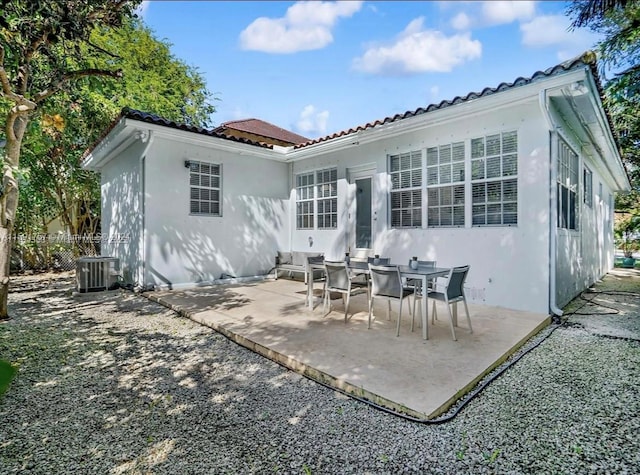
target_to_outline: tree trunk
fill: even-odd
[[[15,172],[19,165],[19,161],[21,145],[28,121],[28,115],[24,112],[17,112],[13,110],[8,113],[5,133],[6,131],[5,161],[3,165],[2,192],[0,200],[0,320],[8,319],[8,302],[12,233],[18,201],[18,183],[15,177]]]
[[[8,298],[10,261],[11,251],[11,237],[6,227],[0,227],[0,266],[2,279],[0,282],[0,321],[8,319]]]

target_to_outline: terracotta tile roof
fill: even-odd
[[[214,131],[222,133],[227,129],[235,130],[273,139],[293,145],[308,142],[310,139],[262,120],[253,118],[225,122],[215,129]]]
[[[589,66],[596,80],[599,93],[603,94],[597,71],[595,53],[588,51],[580,56],[542,71],[537,71],[529,78],[518,77],[512,84],[504,82],[493,88],[488,87],[479,92],[471,92],[463,97],[458,96],[451,100],[444,100],[437,104],[431,104],[426,107],[421,107],[413,111],[409,111],[345,130],[326,136],[295,145],[295,150],[304,147],[361,131],[374,128],[381,125],[394,122],[463,103],[475,99],[481,98],[535,82],[537,80],[559,74],[585,66]],[[614,131],[611,120],[607,111],[610,129]]]
[[[268,143],[233,136],[207,129],[173,121],[163,118],[153,114],[129,108],[123,108],[120,114],[105,130],[92,146],[89,147],[83,154],[80,160],[83,161],[112,130],[122,118],[127,118],[153,124],[177,129],[223,139],[255,146],[273,149],[273,145]]]

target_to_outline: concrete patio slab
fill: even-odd
[[[411,317],[404,304],[400,337],[395,336],[397,302],[392,304],[391,320],[386,319],[386,302],[375,303],[373,328],[367,329],[368,313],[366,295],[352,297],[349,320],[345,325],[342,300],[333,300],[333,311],[324,317],[320,298],[312,311],[305,304],[306,286],[299,281],[280,279],[234,285],[211,286],[179,291],[161,291],[144,294],[149,298],[173,309],[193,320],[213,328],[240,344],[314,379],[392,409],[421,418],[433,418],[441,414],[491,370],[502,362],[532,335],[550,322],[548,316],[479,305],[469,305],[474,333],[469,334],[463,308],[459,313],[459,326],[456,330],[458,341],[452,341],[447,311],[443,304],[437,304],[438,320],[429,329],[429,340],[422,340],[417,316],[415,332],[410,331]]]

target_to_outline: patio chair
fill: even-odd
[[[445,303],[450,317],[450,323],[453,340],[457,340],[454,327],[456,326],[457,322],[454,323],[454,318],[451,309],[451,305],[457,305],[457,302],[463,301],[470,333],[473,333],[472,326],[464,289],[464,285],[470,266],[466,266],[454,267],[450,271],[447,277],[447,282],[442,291],[432,291],[428,292],[427,297],[433,299],[432,316],[432,323],[437,316],[435,304],[437,300]]]
[[[367,259],[367,264],[380,265],[385,266],[390,265],[390,258],[386,257],[383,258],[379,257],[377,258],[369,256]],[[369,286],[370,282],[369,275],[365,274],[360,274],[353,277],[353,284],[358,284],[356,285],[362,286],[366,285]],[[376,259],[378,262],[377,264],[375,263]]]
[[[362,291],[363,287],[352,284],[352,277],[349,272],[347,265],[344,261],[328,261],[324,260],[325,270],[325,278],[324,297],[323,312],[329,305],[329,311],[325,313],[325,316],[331,312],[331,292],[336,292],[342,294],[345,311],[345,323],[347,322],[348,310],[351,296],[356,294]],[[369,293],[367,285],[366,287],[367,294]]]
[[[400,273],[397,266],[377,266],[369,264],[370,275],[372,287],[369,297],[369,317],[368,328],[371,328],[371,321],[374,301],[376,297],[386,298],[388,303],[387,314],[389,319],[392,298],[393,299],[399,300],[399,309],[397,321],[396,336],[399,336],[400,325],[402,313],[402,303],[405,298],[413,295],[414,291],[403,287]],[[411,308],[409,305],[409,311],[411,315]]]

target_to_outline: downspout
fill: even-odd
[[[553,120],[548,103],[547,89],[542,89],[539,94],[539,105],[548,127],[549,131],[549,189],[550,193],[549,204],[549,309],[552,316],[563,316],[563,311],[557,306],[556,295],[557,237],[557,188],[556,184],[557,180],[557,169],[555,161],[555,143],[554,138],[557,134],[557,127]]]
[[[139,243],[139,256],[141,257],[140,266],[138,266],[138,287],[144,288],[145,286],[146,256],[146,208],[145,204],[146,184],[146,156],[153,142],[154,136],[151,130],[139,130],[138,137],[142,142],[146,144],[139,158],[139,167],[140,185],[139,196],[141,224]]]
[[[296,205],[296,186],[294,170],[294,162],[289,162],[289,185],[287,189],[288,191],[288,207],[289,235],[288,250],[292,252],[293,248],[294,230],[297,224]],[[293,200],[292,197],[292,189],[293,191]]]

